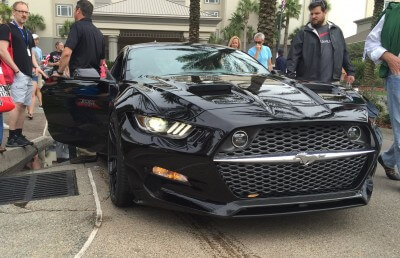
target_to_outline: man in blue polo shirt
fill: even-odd
[[[270,49],[268,46],[264,46],[265,35],[262,33],[258,33],[254,35],[254,40],[256,44],[255,46],[249,49],[248,54],[257,60],[270,71],[272,71],[272,61],[271,63],[272,54]]]

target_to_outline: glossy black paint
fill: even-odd
[[[255,216],[323,210],[358,206],[367,204],[372,192],[372,180],[382,139],[378,128],[368,122],[370,113],[365,101],[357,92],[347,91],[339,87],[314,83],[301,83],[278,75],[229,75],[144,77],[129,81],[125,80],[127,56],[130,51],[145,47],[153,48],[164,44],[145,44],[123,48],[111,72],[114,78],[91,80],[60,79],[55,82],[47,82],[42,90],[44,108],[52,137],[57,141],[99,152],[106,153],[107,133],[110,113],[116,116],[120,128],[125,162],[130,169],[130,182],[136,202],[151,205],[203,214],[232,217]],[[213,158],[217,151],[233,131],[241,129],[252,130],[263,125],[280,124],[303,124],[340,123],[365,127],[371,139],[369,147],[377,152],[368,155],[368,161],[363,170],[361,183],[354,190],[343,192],[280,198],[239,199],[232,194],[223,181],[216,168]],[[185,139],[178,140],[147,133],[139,128],[134,118],[134,114],[159,117],[175,121],[181,121],[194,126],[196,130]],[[189,184],[175,182],[150,174],[152,166],[160,166],[181,173],[189,178]]]

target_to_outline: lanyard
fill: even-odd
[[[25,43],[26,43],[27,48],[28,46],[28,33],[26,30],[24,34],[24,30],[19,27],[15,21],[11,22],[18,28],[21,33]]]

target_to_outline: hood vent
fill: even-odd
[[[331,102],[351,102],[353,101],[352,97],[347,94],[346,92],[339,88],[339,87],[327,84],[307,83],[303,83],[303,85],[317,94],[323,99],[326,101]]]
[[[192,85],[188,87],[188,91],[194,94],[199,96],[210,95],[220,95],[231,94],[231,90],[232,86],[228,84],[199,84],[195,85]]]

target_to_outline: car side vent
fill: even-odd
[[[230,94],[231,92],[231,88],[232,86],[228,84],[208,84],[206,85],[192,85],[188,87],[188,91],[194,94],[202,96],[203,95],[215,95]]]

